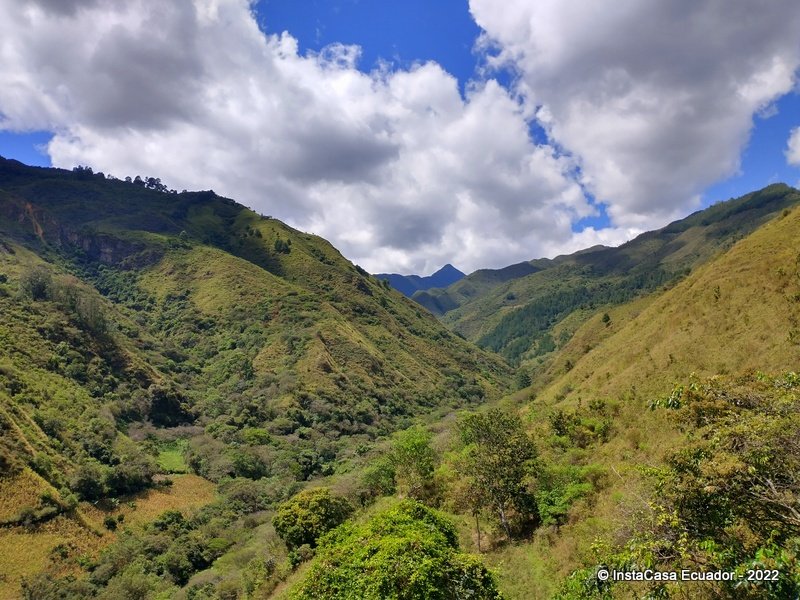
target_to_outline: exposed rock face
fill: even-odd
[[[62,225],[48,212],[28,202],[7,197],[0,199],[0,217],[16,222],[30,229],[31,235],[37,238],[43,243],[61,247],[70,246],[82,252],[91,260],[123,268],[139,268],[157,262],[163,253],[155,251],[151,248],[147,251],[145,244],[120,238],[107,233],[95,231],[89,228],[77,229]]]

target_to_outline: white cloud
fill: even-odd
[[[0,130],[48,129],[57,133],[47,148],[55,166],[88,164],[107,173],[155,175],[176,189],[211,189],[332,241],[345,255],[369,269],[428,273],[449,261],[464,269],[499,266],[597,243],[618,243],[695,205],[704,187],[735,170],[754,115],[791,87],[798,62],[799,11],[787,0],[756,6],[748,1],[587,3],[576,0],[507,0],[500,12],[490,0],[471,0],[472,12],[487,34],[481,42],[497,44],[502,52],[495,62],[513,62],[523,77],[512,92],[490,79],[470,84],[464,98],[456,80],[433,62],[394,72],[383,66],[368,74],[356,69],[360,48],[336,44],[316,54],[301,55],[291,35],[265,35],[257,26],[248,0],[178,0],[162,3],[145,0],[0,0]],[[572,233],[572,223],[596,211],[583,195],[583,184],[606,203],[614,227]],[[537,120],[563,152],[531,140],[528,129],[531,119]]]
[[[431,271],[449,261],[465,269],[506,264],[534,257],[571,239],[571,222],[594,212],[571,175],[575,165],[546,146],[532,143],[520,104],[494,80],[472,85],[463,99],[456,80],[433,62],[394,72],[384,69],[368,74],[356,70],[359,48],[334,44],[316,55],[300,56],[294,38],[260,32],[245,0],[206,0],[157,3],[141,0],[120,4],[107,0],[91,0],[63,5],[47,0],[28,1],[0,0],[4,13],[13,16],[0,25],[0,109],[2,128],[50,128],[58,132],[48,148],[55,166],[86,164],[116,175],[153,174],[177,189],[209,188],[331,240],[347,256],[372,270]]]
[[[555,142],[561,144],[579,160],[587,188],[608,205],[608,211],[617,227],[654,227],[696,205],[704,187],[738,171],[741,152],[748,139],[754,113],[767,110],[772,101],[791,90],[800,58],[800,10],[795,0],[758,3],[747,0],[682,0],[590,2],[579,0],[507,0],[500,11],[492,0],[469,0],[472,14],[485,32],[483,47],[494,45],[500,52],[488,62],[514,65],[521,75],[520,88]]]
[[[796,166],[800,166],[800,127],[796,127],[792,131],[789,138],[787,148],[785,154],[786,154],[787,162],[791,165]]]

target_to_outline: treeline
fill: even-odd
[[[164,193],[177,194],[177,190],[171,189],[157,177],[136,175],[136,177],[126,176],[123,181],[136,186]],[[95,177],[102,179],[118,180],[118,178],[110,174],[107,175],[102,172],[95,173],[92,168],[88,166],[78,165],[72,169],[73,174],[80,179],[86,180]]]

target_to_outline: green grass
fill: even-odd
[[[188,467],[184,458],[188,443],[188,439],[178,439],[170,442],[162,443],[159,447],[159,453],[157,459],[158,465],[164,472],[174,474],[188,473]]]

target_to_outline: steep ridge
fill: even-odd
[[[603,396],[617,396],[630,392],[633,385],[639,395],[663,394],[674,383],[694,373],[701,377],[754,370],[777,371],[795,369],[800,355],[800,258],[795,242],[800,231],[800,210],[787,209],[714,260],[699,268],[674,287],[633,311],[628,307],[620,307],[618,315],[612,310],[607,324],[597,315],[578,330],[550,371],[555,381],[542,393],[542,398],[552,398],[568,387],[567,400],[587,393]],[[573,366],[564,373],[567,360]]]
[[[1,515],[8,544],[37,548],[26,567],[10,554],[0,570],[14,574],[1,585],[19,586],[19,577],[44,568],[55,539],[65,544],[62,574],[71,572],[80,553],[97,551],[103,520],[90,503],[154,489],[170,461],[211,481],[258,480],[270,490],[267,505],[291,494],[300,482],[348,469],[365,458],[366,444],[425,415],[440,414],[498,397],[508,388],[509,366],[451,333],[430,314],[341,256],[329,243],[209,192],[167,193],[82,170],[38,169],[0,158],[0,432],[0,485],[5,499]],[[173,495],[203,484],[180,474]]]

